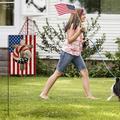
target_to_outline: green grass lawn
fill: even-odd
[[[107,98],[110,94],[110,88],[114,81],[110,78],[95,78],[90,80],[91,86],[92,91],[94,95],[101,99],[94,100],[90,100],[84,97],[81,80],[81,78],[66,78],[62,77],[56,82],[49,95],[50,99],[48,100],[43,100],[38,97],[47,79],[47,77],[11,77],[9,81],[10,96],[9,98],[10,102],[9,107],[10,110],[9,117],[7,116],[8,112],[7,113],[8,107],[8,78],[6,77],[0,77],[0,120],[120,120],[120,101],[119,103],[116,97],[114,97],[110,102],[106,101]]]

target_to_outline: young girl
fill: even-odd
[[[67,40],[66,40],[60,56],[60,58],[57,65],[55,72],[49,77],[45,85],[43,90],[40,95],[40,97],[44,99],[48,99],[48,93],[51,88],[57,79],[63,74],[65,69],[68,65],[68,64],[72,62],[76,67],[79,71],[82,76],[83,86],[86,97],[91,99],[95,99],[95,97],[91,94],[89,84],[88,70],[87,69],[84,61],[81,55],[82,48],[83,38],[83,33],[85,29],[85,28],[80,25],[84,22],[85,22],[86,17],[85,14],[85,10],[83,9],[77,9],[75,13],[72,13],[66,26],[65,27],[65,31],[67,34]]]

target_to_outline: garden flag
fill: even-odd
[[[55,7],[58,13],[58,15],[61,15],[71,13],[75,13],[75,6],[73,5],[62,3],[57,3],[59,4],[55,4]]]
[[[10,35],[8,36],[9,44],[9,49],[8,47],[9,53],[9,75],[35,75],[36,73],[36,35]]]

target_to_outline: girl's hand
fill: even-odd
[[[81,32],[85,32],[86,30],[86,28],[85,27],[81,27]]]
[[[86,31],[86,28],[84,23],[82,23],[81,26],[81,31],[84,32]]]
[[[77,28],[79,33],[87,31],[85,30],[87,29],[83,26],[80,27],[80,26]]]

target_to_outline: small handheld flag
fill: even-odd
[[[75,13],[75,6],[73,5],[62,3],[58,3],[60,4],[56,4],[55,7],[58,13],[58,15],[68,14],[69,13]]]

